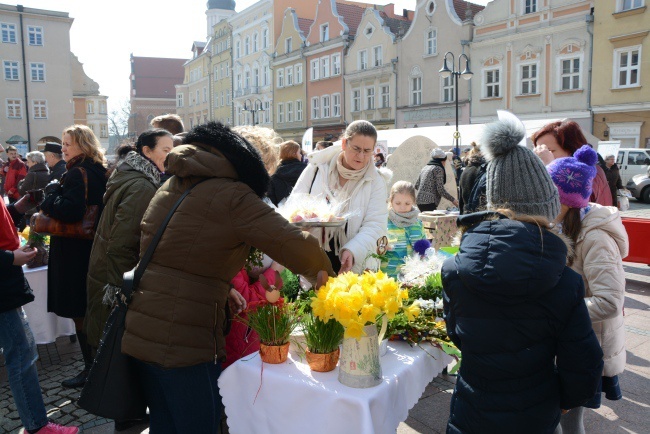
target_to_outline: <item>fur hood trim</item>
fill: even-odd
[[[234,168],[240,181],[249,186],[260,198],[264,197],[267,191],[270,178],[259,153],[248,141],[228,127],[218,122],[209,122],[193,128],[183,139],[184,144],[190,144],[200,143],[205,145],[204,149],[209,153],[211,148],[222,154]],[[221,174],[215,173],[215,177]]]
[[[498,157],[506,155],[516,148],[526,136],[526,131],[522,123],[511,119],[497,121],[493,123],[487,124],[484,128],[481,141],[482,145],[481,149],[487,162],[489,162]]]
[[[157,188],[160,184],[160,176],[161,174],[158,168],[148,159],[134,151],[130,151],[118,165],[118,171],[120,165],[123,163],[128,165],[134,170],[144,174]]]

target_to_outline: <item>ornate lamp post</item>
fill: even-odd
[[[260,112],[263,111],[263,104],[260,99],[256,99],[254,105],[250,99],[246,99],[244,103],[244,107],[240,110],[243,112],[248,112],[252,114],[253,126],[257,125],[259,123],[259,119],[256,120],[256,112]]]
[[[456,150],[456,155],[460,158],[460,151],[459,147],[460,143],[460,133],[458,129],[459,119],[458,85],[458,77],[461,76],[464,80],[469,80],[472,78],[473,74],[470,69],[470,62],[468,57],[463,53],[458,58],[458,69],[456,69],[454,56],[452,52],[446,52],[444,58],[444,62],[443,66],[439,72],[443,78],[448,78],[453,76],[455,91],[455,120],[456,130],[454,134],[454,138]],[[460,73],[461,65],[461,61],[464,57],[465,61],[465,69]],[[450,70],[447,63],[447,57],[451,55],[451,65],[452,69]]]

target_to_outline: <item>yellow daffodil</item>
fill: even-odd
[[[363,329],[364,325],[357,321],[351,321],[345,328],[344,338],[352,338],[359,339],[366,334]]]
[[[421,311],[420,307],[418,303],[413,303],[412,305],[407,307],[405,311],[408,321],[412,321],[417,317],[420,315],[420,311]]]

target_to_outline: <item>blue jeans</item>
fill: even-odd
[[[218,386],[218,379],[221,372],[221,364],[207,363],[189,367],[165,369],[155,365],[137,361],[150,412],[150,434],[177,434],[194,433],[219,434],[222,411],[222,404]]]
[[[19,308],[0,313],[0,346],[4,351],[9,383],[20,418],[26,430],[36,430],[46,425],[48,421],[46,412],[42,397],[35,363],[38,357],[33,336],[22,308]]]

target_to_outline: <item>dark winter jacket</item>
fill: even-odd
[[[476,212],[485,211],[487,208],[487,163],[485,163],[480,166],[473,186],[469,196],[468,202],[464,204],[462,214],[468,214]]]
[[[43,189],[49,182],[49,170],[45,163],[37,163],[30,168],[25,178],[18,184],[18,190],[21,196],[24,196],[29,191]],[[29,222],[29,217],[36,212],[36,208],[33,208],[25,213]]]
[[[314,282],[319,269],[334,275],[329,260],[320,247],[317,239],[291,224],[262,200],[268,189],[268,175],[259,155],[249,143],[220,124],[211,122],[194,128],[184,139],[187,144],[175,147],[169,154],[166,161],[167,171],[173,175],[155,194],[144,215],[141,226],[140,254],[143,255],[172,206],[187,189],[198,182],[174,213],[157,246],[130,304],[126,319],[126,329],[122,342],[122,351],[140,360],[167,368],[191,366],[226,359],[224,332],[226,300],[231,287],[230,282],[243,266],[252,246],[266,253],[277,262]]]
[[[52,236],[50,240],[50,248],[48,270],[48,311],[63,317],[74,318],[80,318],[84,316],[86,311],[86,281],[88,266],[93,240],[67,238]],[[40,207],[44,213],[56,219],[71,223],[80,221],[84,216],[87,204],[103,206],[103,197],[106,187],[106,170],[101,164],[93,162],[89,159],[84,159],[77,163],[65,173],[61,180],[61,190],[47,196]],[[80,167],[86,170],[88,182],[88,201],[85,200],[85,185]]]
[[[270,179],[268,194],[269,199],[277,206],[284,198],[288,197],[301,174],[307,165],[299,160],[295,159],[289,159],[287,160],[282,160],[275,172]]]
[[[465,213],[464,210],[465,205],[469,202],[471,192],[480,173],[480,166],[485,163],[484,158],[479,155],[475,155],[469,160],[467,165],[463,170],[459,180],[460,197],[459,200],[459,207],[461,214]]]
[[[60,180],[65,173],[66,171],[66,164],[64,160],[60,160],[60,161],[50,168],[50,174],[49,179],[50,181],[55,180]]]
[[[24,276],[22,267],[13,265],[14,258],[13,251],[18,248],[19,243],[16,231],[11,217],[8,212],[3,200],[0,200],[0,313],[9,311],[22,306],[34,300],[34,296]]]
[[[153,163],[132,151],[120,162],[108,181],[104,201],[104,208],[97,229],[90,257],[87,282],[87,309],[83,327],[89,343],[94,347],[98,347],[105,323],[112,307],[111,303],[102,303],[106,292],[108,302],[121,287],[124,273],[132,269],[138,262],[140,250],[140,223],[145,212],[160,183],[160,173]]]
[[[601,166],[605,174],[609,187],[612,197],[612,202],[613,206],[617,206],[617,189],[623,189],[622,181],[620,177],[620,173],[619,168],[616,163],[609,168],[605,165]]]
[[[463,235],[458,255],[445,261],[442,270],[445,318],[449,335],[462,352],[463,359],[452,400],[447,433],[518,434],[552,433],[559,422],[560,410],[580,406],[593,397],[603,369],[602,352],[592,329],[584,299],[585,293],[581,276],[565,266],[568,247],[560,237],[533,224],[506,219],[481,221],[494,213],[476,213],[459,218],[459,225],[467,225],[475,219],[479,221]]]

